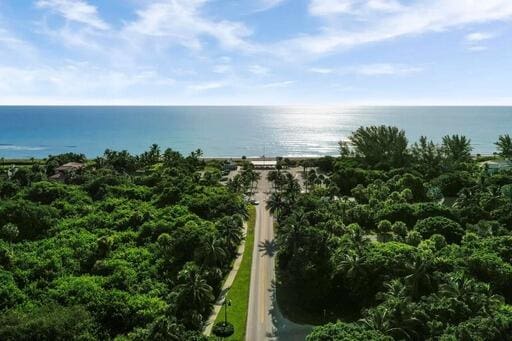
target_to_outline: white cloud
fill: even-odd
[[[227,83],[218,81],[219,82],[211,82],[199,83],[191,85],[188,86],[188,89],[195,91],[204,91],[217,89],[222,88],[226,86],[226,84]]]
[[[325,68],[310,68],[309,71],[314,73],[326,75],[329,74],[344,75],[373,76],[388,76],[407,75],[423,71],[422,67],[399,64],[383,63],[375,63],[371,64],[365,64],[342,68],[341,69]]]
[[[487,32],[474,32],[465,36],[465,40],[468,46],[467,47],[468,50],[474,52],[479,52],[484,51],[488,49],[487,47],[482,45],[483,42],[494,38],[495,34]]]
[[[466,35],[465,39],[469,42],[480,42],[486,40],[488,40],[494,38],[494,34],[485,32],[473,32],[473,33]]]
[[[170,86],[176,83],[173,79],[164,77],[154,70],[150,69],[135,69],[127,71],[113,68],[105,68],[96,66],[86,62],[64,61],[60,67],[40,66],[24,67],[0,66],[0,89],[3,97],[12,96],[69,96],[74,95],[84,97],[91,94],[100,94],[105,95],[124,94],[130,87],[151,86]]]
[[[0,27],[0,47],[13,48],[24,46],[27,44],[23,41],[14,36],[12,33],[5,29]]]
[[[311,0],[309,7],[309,11],[312,15],[319,16],[329,16],[336,15],[342,13],[347,13],[353,10],[354,2],[353,0]]]
[[[345,72],[363,76],[375,76],[398,75],[406,75],[421,72],[423,69],[420,67],[403,65],[382,63],[378,63],[374,64],[370,64],[362,65],[347,69]]]
[[[3,61],[13,60],[18,62],[22,60],[29,60],[37,58],[37,52],[33,45],[29,42],[20,38],[14,33],[12,31],[2,27],[0,22],[0,66]]]
[[[21,41],[13,37],[7,30],[0,27],[0,44],[3,45],[14,45],[19,44],[22,42]]]
[[[257,11],[265,11],[276,7],[281,5],[282,4],[288,0],[258,0],[260,1],[259,8],[258,7]]]
[[[192,49],[202,49],[202,37],[208,37],[213,38],[219,42],[223,47],[228,48],[249,50],[253,48],[245,39],[252,33],[243,23],[224,20],[212,20],[205,17],[201,12],[202,8],[209,0],[171,0],[152,3],[144,9],[137,12],[138,17],[135,21],[128,24],[125,29],[129,33],[133,33],[148,37],[164,39]]]
[[[371,10],[386,12],[393,12],[403,10],[404,8],[400,3],[399,1],[393,0],[370,0],[366,2],[366,7]]]
[[[320,68],[316,67],[314,68],[310,68],[309,71],[314,73],[323,74],[330,74],[334,72],[335,71],[334,69],[326,68]]]
[[[330,15],[324,26],[317,34],[305,34],[277,44],[272,49],[282,56],[289,58],[296,58],[296,56],[321,55],[342,49],[346,49],[361,45],[380,42],[407,36],[419,35],[431,32],[438,32],[452,28],[457,28],[468,25],[508,19],[512,17],[512,0],[422,0],[406,5],[401,5],[399,10],[377,15],[366,13],[367,20],[361,20],[361,13],[351,14],[357,2],[360,7],[363,2],[343,0],[311,0],[309,9],[312,15]],[[332,18],[333,13],[352,15],[356,16],[349,26],[345,15],[340,19]],[[365,1],[364,4],[367,8],[370,1]],[[372,3],[374,8],[376,3]]]
[[[309,6],[309,11],[311,15],[318,16],[326,16],[330,17],[342,14],[355,14],[360,15],[372,12],[394,12],[402,10],[403,6],[396,0],[311,0]]]
[[[47,148],[48,147],[36,146],[29,146],[17,145],[5,144],[1,144],[0,146],[0,150],[3,151],[37,151],[46,150]]]
[[[407,65],[415,60],[399,59],[401,45],[382,46],[387,51],[396,47],[396,58],[384,59],[383,63],[342,66],[347,60],[364,63],[365,57],[372,51],[364,51],[361,59],[356,58],[360,52],[354,50],[354,57],[317,59],[328,53],[337,53],[358,46],[408,37],[414,38],[425,33],[459,30],[460,48],[476,51],[484,51],[488,40],[494,38],[497,28],[489,28],[482,23],[512,19],[512,0],[309,0],[309,14],[316,16],[304,26],[294,22],[285,32],[269,36],[268,30],[254,36],[245,20],[264,25],[257,15],[250,17],[232,12],[246,6],[215,7],[221,2],[214,0],[133,0],[128,3],[136,6],[131,14],[117,13],[116,22],[124,19],[124,24],[117,25],[102,19],[103,8],[93,6],[104,2],[89,0],[32,0],[47,13],[59,14],[58,23],[48,19],[46,27],[38,26],[36,31],[47,36],[34,36],[29,22],[17,21],[19,34],[0,28],[0,99],[28,96],[55,98],[114,98],[137,99],[138,95],[169,101],[171,97],[184,100],[188,94],[194,100],[202,95],[206,98],[210,89],[216,99],[227,93],[226,98],[240,99],[239,94],[245,92],[254,97],[253,89],[279,97],[287,92],[278,88],[293,87],[297,75],[308,76],[300,84],[306,93],[309,79],[316,77],[327,82],[350,79],[356,77],[386,77],[415,75],[423,70],[422,66]],[[281,5],[285,0],[246,0],[252,2],[247,7],[252,9],[264,3],[270,8]],[[32,58],[20,59],[23,46],[33,47]],[[74,63],[66,61],[65,57],[90,60],[90,63]],[[170,53],[167,47],[176,45],[196,50],[192,52],[177,48]],[[42,39],[51,39],[53,44],[49,45]],[[72,48],[60,50],[58,44]],[[223,87],[230,91],[212,91]],[[265,20],[280,20],[273,18],[265,16]],[[20,38],[32,39],[30,44]],[[419,38],[414,44],[423,43]],[[287,62],[294,59],[297,64]]]
[[[66,25],[62,27],[55,29],[50,28],[45,25],[41,25],[39,33],[45,34],[52,39],[60,43],[65,46],[76,48],[76,47],[81,48],[92,50],[100,51],[104,51],[108,48],[102,45],[95,39],[95,35],[90,30],[86,29],[74,29]]]
[[[473,45],[475,46],[470,46],[469,45],[468,50],[476,52],[486,51],[488,48],[485,46],[477,45]]]
[[[288,80],[289,81],[284,81],[269,83],[261,85],[262,88],[284,88],[289,86],[295,83],[294,81]]]
[[[105,30],[109,29],[109,25],[100,18],[96,7],[82,0],[38,0],[36,3],[37,7],[42,8],[48,8],[58,13],[66,19],[70,21],[78,22],[99,30]]]
[[[231,72],[231,66],[227,64],[217,64],[219,65],[215,65],[212,70],[215,73],[221,74],[228,73],[230,70]]]
[[[270,70],[266,67],[257,64],[249,66],[249,72],[255,75],[268,75],[270,72]]]

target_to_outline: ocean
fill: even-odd
[[[200,147],[207,157],[274,156],[311,156],[336,155],[338,151],[338,141],[345,139],[358,127],[372,125],[393,125],[404,129],[411,143],[424,134],[438,143],[445,134],[463,134],[471,138],[474,153],[491,154],[495,151],[494,143],[500,134],[512,133],[512,107],[243,107],[195,106],[178,107],[100,107],[2,106],[0,110],[0,158],[39,158],[66,152],[84,153],[88,157],[100,156],[106,148],[141,153],[154,143],[158,144],[164,149],[168,147],[183,153],[188,153]]]

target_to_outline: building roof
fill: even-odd
[[[60,166],[61,167],[56,168],[56,171],[74,171],[82,169],[85,165],[82,163],[72,162],[70,162],[65,164]]]
[[[62,173],[57,173],[49,177],[50,180],[63,181],[64,181],[66,176]]]
[[[273,160],[269,160],[261,161],[257,160],[259,161],[251,161],[255,168],[275,168],[277,165],[277,161]]]
[[[491,161],[486,161],[482,163],[482,164],[487,166],[491,168],[508,168],[512,167],[512,162],[508,160],[489,160]]]

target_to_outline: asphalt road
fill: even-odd
[[[260,204],[256,208],[255,238],[251,278],[249,304],[246,337],[246,341],[280,340],[287,341],[304,340],[306,335],[310,332],[311,327],[294,324],[283,317],[278,308],[275,297],[275,254],[276,250],[273,226],[273,219],[266,207],[266,200],[272,185],[266,180],[268,171],[262,171],[255,198]]]

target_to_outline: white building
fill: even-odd
[[[277,165],[277,161],[273,160],[266,160],[262,161],[261,160],[257,161],[251,161],[251,162],[255,169],[275,169]]]

